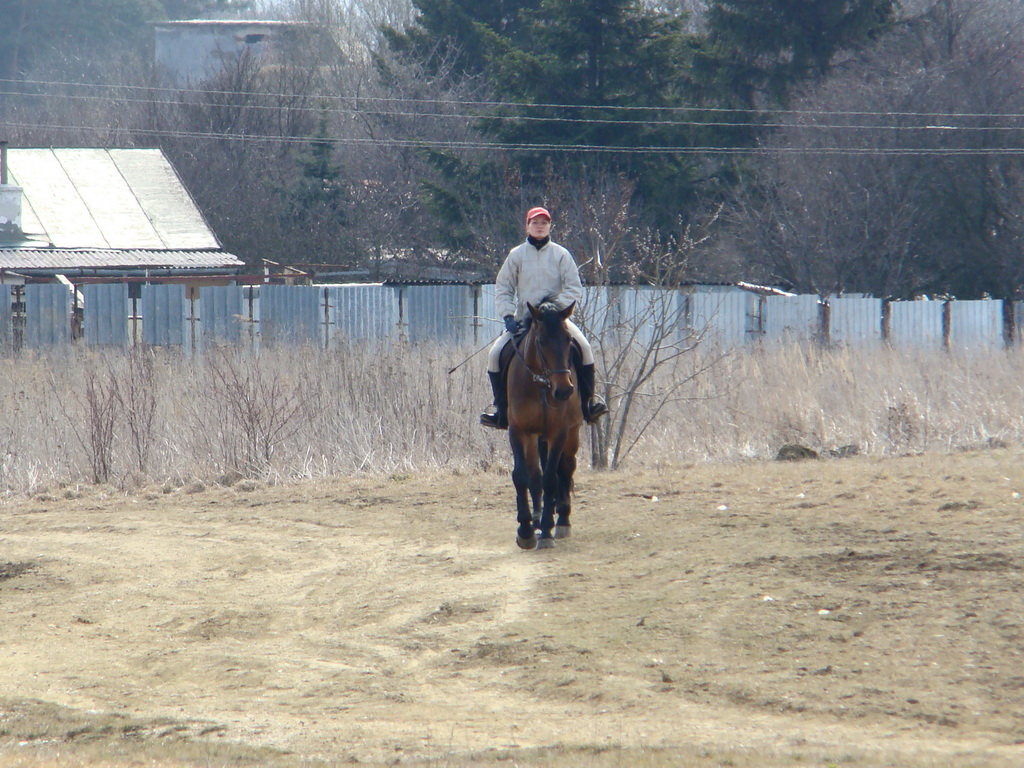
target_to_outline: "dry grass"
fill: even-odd
[[[921,452],[943,452],[1019,442],[1023,433],[1021,375],[1024,360],[1012,353],[978,357],[885,349],[825,351],[791,347],[729,357],[698,384],[702,396],[673,415],[678,450],[673,458],[723,459],[772,457],[782,443],[798,442],[821,452],[855,444],[863,454],[896,455]]]
[[[504,437],[477,426],[477,413],[490,400],[481,355],[447,375],[472,350],[426,346],[375,349],[357,344],[346,350],[278,349],[256,354],[221,349],[193,359],[158,350],[79,352],[60,358],[22,356],[9,360],[0,388],[0,486],[8,491],[73,493],[77,483],[106,483],[121,489],[162,482],[170,487],[253,478],[270,482],[365,472],[386,474],[438,469],[461,471],[505,469],[508,453]],[[993,444],[1014,444],[1024,439],[1024,359],[1011,352],[972,358],[940,352],[825,350],[787,347],[715,356],[699,349],[660,371],[639,395],[626,428],[631,466],[773,457],[783,443],[799,442],[821,453],[854,444],[863,453],[879,455],[950,451]],[[639,431],[665,392],[673,393],[651,425]],[[611,389],[613,413],[619,393]]]

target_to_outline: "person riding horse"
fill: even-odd
[[[504,320],[505,330],[492,345],[488,358],[487,370],[495,402],[479,416],[482,425],[497,429],[508,429],[506,371],[502,369],[502,351],[508,342],[518,334],[529,315],[527,304],[539,305],[546,301],[561,309],[583,298],[583,290],[578,268],[570,252],[550,239],[551,216],[547,209],[534,206],[526,215],[527,240],[509,252],[496,278],[495,302],[498,315]],[[606,402],[595,393],[595,361],[591,345],[575,324],[567,319],[567,327],[582,353],[576,369],[584,420],[592,424],[609,411]]]

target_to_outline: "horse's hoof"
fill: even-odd
[[[532,550],[538,545],[538,541],[536,537],[524,538],[517,535],[516,540],[517,545],[522,549],[527,550]]]
[[[545,549],[554,547],[555,545],[554,539],[549,537],[537,539],[536,546],[537,549]]]
[[[571,527],[566,525],[567,526],[556,526],[554,530],[554,538],[559,539],[563,539],[571,537]]]

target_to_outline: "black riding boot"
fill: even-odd
[[[595,424],[603,416],[608,413],[608,406],[601,397],[595,394],[595,364],[579,365],[577,369],[581,403],[584,417],[588,423]]]
[[[494,401],[492,405],[480,415],[480,423],[485,426],[501,430],[508,429],[507,410],[507,385],[505,376],[501,373],[488,372],[492,389]]]

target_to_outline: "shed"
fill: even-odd
[[[305,61],[323,56],[327,60],[338,60],[340,52],[330,35],[322,27],[304,22],[275,20],[216,20],[197,19],[162,22],[155,25],[154,58],[159,71],[171,84],[178,87],[195,86],[235,66],[246,56],[258,67],[279,64],[285,61]]]
[[[83,277],[104,277],[108,278],[237,275],[245,265],[236,255],[226,253],[176,172],[160,149],[42,148],[10,148],[0,154],[0,276],[11,271],[30,278]]]

